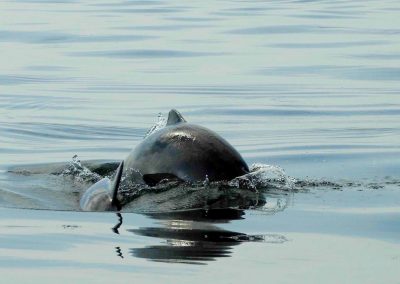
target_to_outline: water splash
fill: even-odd
[[[400,180],[396,177],[387,177],[383,180],[379,179],[372,179],[352,181],[348,180],[339,180],[317,179],[308,177],[295,179],[287,175],[284,170],[279,166],[256,163],[250,166],[250,173],[235,178],[229,181],[211,181],[207,179],[192,183],[171,179],[165,179],[153,186],[145,184],[140,173],[134,169],[126,171],[123,176],[119,193],[126,212],[165,212],[198,208],[207,210],[212,209],[232,208],[242,210],[253,210],[253,214],[271,215],[285,210],[290,204],[295,192],[306,192],[316,190],[363,190],[400,189]],[[91,184],[100,180],[104,176],[111,177],[113,170],[99,173],[94,172],[99,166],[92,167],[90,162],[81,162],[76,154],[68,164],[51,164],[23,165],[10,168],[5,172],[1,173],[6,182],[2,190],[3,198],[0,203],[11,205],[20,208],[26,208],[78,210],[76,199],[80,193],[84,192]],[[39,189],[47,194],[35,192]]]
[[[294,190],[297,180],[294,178],[289,176],[285,173],[284,169],[278,166],[263,164],[259,163],[255,163],[250,166],[250,173],[235,178],[230,181],[229,185],[237,188],[254,190],[265,189],[278,189],[288,191]]]
[[[91,171],[86,167],[82,165],[80,160],[77,155],[72,156],[72,160],[66,168],[62,171],[61,175],[71,177],[75,182],[80,183],[89,183],[89,182],[93,183],[99,181],[102,177],[98,174]]]
[[[159,113],[158,115],[158,119],[156,123],[148,130],[144,137],[144,139],[151,135],[152,134],[158,131],[166,126],[167,121],[162,114],[163,113]]]

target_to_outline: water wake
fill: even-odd
[[[306,192],[312,190],[343,190],[347,189],[364,190],[378,190],[384,188],[400,188],[400,180],[388,177],[381,180],[356,181],[301,178],[294,178],[290,176],[280,166],[256,163],[251,165],[249,173],[227,181],[211,182],[207,179],[192,183],[166,179],[153,186],[149,186],[143,182],[141,174],[133,169],[126,169],[129,177],[123,176],[119,192],[125,211],[130,212],[167,212],[181,210],[203,209],[201,210],[232,208],[240,210],[251,209],[270,214],[285,210],[296,192]],[[2,194],[4,200],[0,199],[0,205],[10,207],[44,209],[54,209],[56,205],[59,210],[77,210],[79,197],[89,186],[105,177],[112,178],[118,163],[114,161],[105,162],[91,161],[80,162],[79,156],[75,155],[69,163],[63,163],[21,166],[13,168],[1,174],[3,187]],[[32,186],[34,183],[40,185],[41,195],[37,188]]]
[[[152,187],[142,182],[136,182],[141,180],[141,173],[132,169],[128,169],[130,179],[123,176],[119,191],[125,211],[146,213],[153,212],[167,212],[179,210],[188,210],[199,208],[206,210],[211,209],[233,208],[241,210],[250,209],[267,214],[274,214],[287,208],[294,193],[301,191],[306,192],[312,190],[340,190],[353,188],[357,190],[378,189],[388,186],[400,186],[400,181],[388,178],[384,181],[373,182],[335,181],[325,179],[295,178],[290,176],[279,166],[256,163],[250,166],[250,173],[237,177],[229,181],[223,181],[211,182],[207,180],[192,183],[165,179]],[[63,172],[63,176],[70,174],[77,181],[81,180],[95,182],[102,176],[81,165],[76,156],[69,167]]]

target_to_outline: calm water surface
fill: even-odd
[[[304,282],[398,283],[399,252],[400,186],[400,3],[396,1],[156,1],[66,1],[6,0],[0,2],[0,216],[0,267],[2,278],[8,281],[47,283],[80,281],[84,283],[103,281],[180,282],[203,282],[237,283],[252,280],[257,283],[272,281],[283,283]],[[301,192],[276,192],[265,195],[267,202],[262,210],[228,211],[205,217],[203,211],[151,216],[127,213],[120,215],[76,212],[77,196],[84,186],[50,175],[41,176],[13,175],[7,172],[11,167],[33,164],[68,162],[76,154],[83,160],[119,160],[124,158],[157,120],[158,113],[166,114],[172,108],[178,109],[188,121],[213,129],[233,144],[249,164],[260,163],[282,167],[288,175],[300,181],[318,180],[341,184],[340,191],[333,186],[308,188]],[[66,212],[30,209],[49,209],[72,210]]]

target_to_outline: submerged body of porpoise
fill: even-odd
[[[249,168],[239,153],[223,138],[211,130],[194,124],[187,123],[180,113],[175,110],[171,110],[165,127],[150,135],[137,146],[119,166],[113,182],[104,179],[95,184],[84,193],[80,203],[82,210],[89,211],[97,211],[120,210],[117,194],[122,175],[124,175],[124,181],[143,183],[152,186],[165,179],[176,179],[188,182],[205,181],[215,181],[230,180],[249,172]]]

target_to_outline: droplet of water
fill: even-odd
[[[152,134],[158,131],[166,126],[167,121],[162,114],[163,113],[159,113],[158,115],[158,119],[156,123],[148,130],[144,137],[144,139],[151,135]]]
[[[274,185],[280,185],[280,189],[291,190],[295,187],[296,179],[287,175],[284,169],[278,166],[258,163],[250,165],[250,172],[249,174],[256,183],[257,188],[267,186],[273,182],[277,183]]]
[[[210,183],[208,176],[209,175],[206,175],[204,180],[203,183],[204,186],[208,186]]]
[[[78,155],[74,155],[71,162],[70,163],[67,167],[61,174],[63,176],[68,176],[72,177],[75,181],[80,182],[95,182],[99,181],[102,177],[96,173],[90,171],[89,169],[82,165]]]
[[[250,173],[235,178],[229,182],[229,185],[233,187],[245,189],[255,190],[263,188],[272,188],[286,190],[292,190],[297,182],[294,178],[288,176],[282,168],[278,166],[257,163],[250,166]]]

